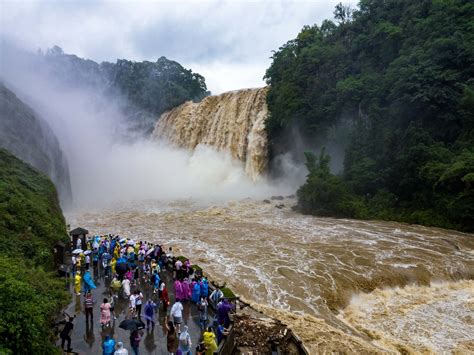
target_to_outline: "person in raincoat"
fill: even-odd
[[[130,287],[130,280],[126,278],[124,278],[122,282],[123,293],[125,298],[129,298],[131,294]]]
[[[188,279],[186,278],[181,282],[182,292],[182,296],[184,300],[189,300],[191,297],[191,290],[190,285],[191,285]]]
[[[217,310],[217,306],[221,299],[224,295],[222,291],[221,291],[219,287],[216,287],[216,288],[211,294],[209,298],[213,307]]]
[[[205,278],[203,278],[201,282],[201,297],[203,297],[207,298],[209,293],[209,287],[208,280]]]
[[[205,354],[208,355],[213,355],[215,351],[217,351],[216,335],[213,332],[211,327],[208,327],[206,331],[203,334],[203,340],[205,344],[206,348],[206,350]]]
[[[117,261],[115,257],[113,259],[112,257],[111,263],[110,263],[112,275],[115,275],[116,271],[116,269],[115,269]]]
[[[233,307],[232,306],[225,297],[222,302],[218,305],[217,312],[217,316],[218,322],[219,324],[223,323],[225,328],[228,328],[230,325],[230,318],[229,314]]]
[[[112,280],[110,285],[111,293],[112,294],[115,296],[117,296],[122,286],[122,285],[119,280],[118,280],[116,276],[114,276],[113,280]]]
[[[152,275],[151,280],[153,287],[153,293],[157,293],[159,288],[160,283],[160,279],[161,280],[157,271],[155,270]]]
[[[95,283],[94,283],[90,274],[89,270],[86,270],[83,277],[84,285],[84,292],[86,293],[90,291],[91,289],[95,289],[96,288]]]
[[[192,343],[191,338],[188,332],[188,326],[184,325],[183,330],[180,334],[178,344],[179,342],[179,350],[181,350],[182,354],[185,355],[191,355],[191,349]]]
[[[115,340],[108,335],[106,335],[104,341],[102,345],[103,349],[103,355],[113,355],[115,350]]]
[[[201,299],[199,305],[198,303],[198,307],[200,315],[200,323],[201,327],[203,330],[206,329],[208,321],[208,304],[207,299],[203,296],[201,296]]]
[[[157,305],[152,301],[154,300],[149,299],[145,305],[144,310],[144,317],[146,320],[146,328],[149,329],[150,327],[150,322],[151,324],[151,329],[154,330],[155,324],[155,310]]]
[[[81,281],[82,279],[80,270],[77,270],[76,275],[74,281],[75,279],[75,291],[78,296],[81,294]]]
[[[201,288],[199,282],[195,282],[193,287],[192,294],[192,300],[196,305],[199,301],[200,299]]]
[[[180,300],[178,301],[184,300],[183,293],[183,291],[181,283],[179,280],[174,281],[175,295],[176,300]]]

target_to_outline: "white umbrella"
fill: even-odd
[[[135,241],[131,240],[130,240],[126,243],[129,245],[134,246],[135,245]]]
[[[84,253],[84,255],[87,255],[91,253],[91,250],[86,250]]]
[[[118,241],[121,243],[122,243],[126,241],[128,239],[125,238],[123,238]]]
[[[154,250],[155,249],[149,249],[146,253],[147,256],[151,254]]]
[[[79,254],[83,252],[83,250],[81,249],[76,249],[71,252],[74,254]]]

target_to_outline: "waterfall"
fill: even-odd
[[[246,89],[228,92],[215,96],[210,96],[197,103],[189,101],[161,115],[154,129],[153,137],[158,140],[163,139],[177,146],[193,150],[200,144],[209,145],[221,150],[226,150],[236,159],[242,161],[245,167],[245,173],[254,181],[258,179],[266,169],[268,156],[267,149],[267,137],[265,129],[265,123],[268,112],[266,102],[267,88],[258,88],[256,89]]]

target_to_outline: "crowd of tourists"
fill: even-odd
[[[95,236],[85,241],[77,238],[71,259],[71,274],[74,281],[74,291],[77,297],[83,298],[84,312],[87,323],[92,322],[94,315],[94,306],[96,302],[91,291],[96,288],[91,272],[102,272],[108,288],[108,297],[103,298],[100,307],[100,324],[103,329],[112,326],[112,319],[116,321],[115,305],[118,299],[128,300],[128,309],[119,327],[130,331],[130,347],[132,353],[138,355],[144,329],[154,331],[158,311],[165,315],[165,331],[168,353],[174,354],[194,354],[214,354],[227,334],[230,323],[230,317],[233,307],[220,289],[216,288],[210,293],[209,282],[202,274],[200,269],[192,266],[189,260],[182,257],[174,257],[171,246],[167,250],[161,245],[110,235],[106,236]],[[183,321],[183,303],[188,303],[199,310],[199,322],[201,330],[199,343],[193,345],[188,327]],[[105,336],[102,345],[103,355],[122,354],[130,354],[123,341],[118,341],[110,336]],[[71,334],[74,327],[74,318],[67,315],[66,323],[60,335],[63,349],[67,341],[67,350],[71,352]],[[172,305],[163,273],[170,275],[174,292],[174,301]],[[215,310],[211,318],[209,307]],[[147,300],[144,296],[144,289],[149,296]]]

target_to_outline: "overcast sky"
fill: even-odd
[[[208,87],[214,94],[239,88],[264,86],[262,78],[270,62],[271,51],[276,50],[287,41],[294,38],[304,25],[320,24],[324,19],[333,17],[333,8],[340,0],[286,1],[271,0],[267,1],[90,1],[83,0],[37,1],[10,1],[0,0],[0,35],[26,49],[48,48],[58,44],[66,52],[97,61],[114,61],[118,58],[154,61],[161,56],[178,61],[186,67],[205,76]],[[355,1],[341,1],[354,6]]]

